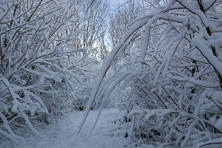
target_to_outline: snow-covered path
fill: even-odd
[[[15,147],[20,148],[124,148],[129,143],[129,139],[123,137],[123,135],[119,135],[117,131],[118,125],[113,122],[118,119],[120,112],[116,109],[105,109],[102,113],[99,120],[97,125],[91,137],[89,139],[88,136],[97,116],[98,111],[91,111],[87,120],[86,124],[85,124],[81,133],[78,137],[77,132],[81,121],[83,117],[83,112],[74,112],[69,114],[64,118],[56,123],[49,126],[45,129],[39,132],[44,133],[40,136],[30,137],[26,143],[22,142]]]

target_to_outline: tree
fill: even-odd
[[[0,1],[0,8],[0,76],[0,135],[16,142],[21,135],[15,134],[16,129],[27,125],[36,135],[38,132],[33,125],[37,121],[42,121],[49,124],[47,117],[48,115],[59,114],[62,109],[80,109],[77,100],[86,98],[88,92],[77,97],[75,97],[84,87],[88,88],[91,84],[93,79],[97,72],[96,70],[89,69],[89,67],[96,68],[89,64],[99,62],[95,57],[89,56],[90,52],[86,48],[73,46],[73,37],[81,31],[82,22],[75,21],[80,12],[82,13],[86,10],[82,10],[82,2],[77,0],[58,1],[54,0],[21,0],[15,1],[10,1]]]
[[[130,29],[124,36],[121,42],[113,48],[108,58],[104,63],[99,77],[90,97],[90,104],[87,110],[88,114],[90,106],[95,100],[101,101],[101,96],[107,96],[115,87],[119,86],[123,89],[131,90],[127,104],[131,105],[129,116],[132,116],[133,120],[131,136],[144,140],[136,141],[136,146],[143,143],[171,147],[199,147],[221,145],[221,116],[222,103],[220,98],[221,92],[222,61],[221,58],[221,26],[218,21],[221,17],[219,8],[222,1],[218,0],[210,1],[195,0],[185,1],[180,0],[156,1],[149,0],[144,2],[144,16],[130,24]],[[82,122],[84,123],[86,119],[87,113]],[[107,87],[109,91],[104,91]]]
[[[76,48],[87,47],[91,48],[97,44],[98,47],[99,43],[99,40],[104,40],[103,36],[106,31],[106,17],[108,14],[109,10],[107,1],[98,0],[93,2],[93,5],[91,5],[91,1],[87,1],[85,0],[83,1],[80,9],[82,10],[78,12],[78,13],[73,20],[72,27],[76,28],[80,28],[82,29],[78,30],[80,32],[75,32],[75,36],[73,36],[72,41],[74,44],[74,45]],[[81,26],[78,25],[82,24],[81,25]]]
[[[129,29],[129,26],[128,26],[131,22],[137,18],[139,18],[139,16],[141,12],[140,8],[140,4],[139,2],[135,2],[135,0],[130,1],[125,5],[121,7],[114,10],[114,12],[109,15],[109,31],[108,33],[112,48],[113,47],[115,46],[122,40],[124,32]]]

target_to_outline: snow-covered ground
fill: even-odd
[[[84,112],[73,112],[69,114],[63,119],[59,119],[57,123],[52,123],[48,125],[45,129],[38,129],[41,134],[40,136],[31,136],[27,138],[26,142],[22,141],[18,144],[3,143],[2,147],[23,148],[123,148],[128,146],[130,142],[130,138],[125,138],[123,134],[120,134],[120,131],[118,129],[119,125],[113,122],[118,119],[121,115],[120,111],[116,109],[105,109],[102,113],[98,122],[95,129],[90,138],[88,137],[96,118],[98,114],[98,111],[91,111],[83,128],[80,135],[77,137],[77,133],[79,125],[82,120]]]

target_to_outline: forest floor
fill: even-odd
[[[77,136],[77,132],[79,128],[80,123],[82,120],[84,112],[72,112],[68,114],[63,118],[58,120],[54,123],[51,123],[47,126],[45,126],[45,129],[41,128],[38,129],[41,135],[37,136],[30,135],[29,137],[26,137],[26,141],[23,141],[18,144],[6,143],[3,144],[3,147],[18,148],[123,148],[129,146],[130,138],[125,138],[125,134],[119,134],[122,133],[118,130],[119,126],[115,121],[119,119],[121,115],[120,111],[116,109],[107,109],[103,110],[95,129],[90,138],[88,137],[98,114],[98,111],[91,111],[83,128],[79,136]]]

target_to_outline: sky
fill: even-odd
[[[121,5],[122,4],[127,1],[125,0],[108,0],[111,4],[113,8],[114,9],[119,6],[119,3]]]

